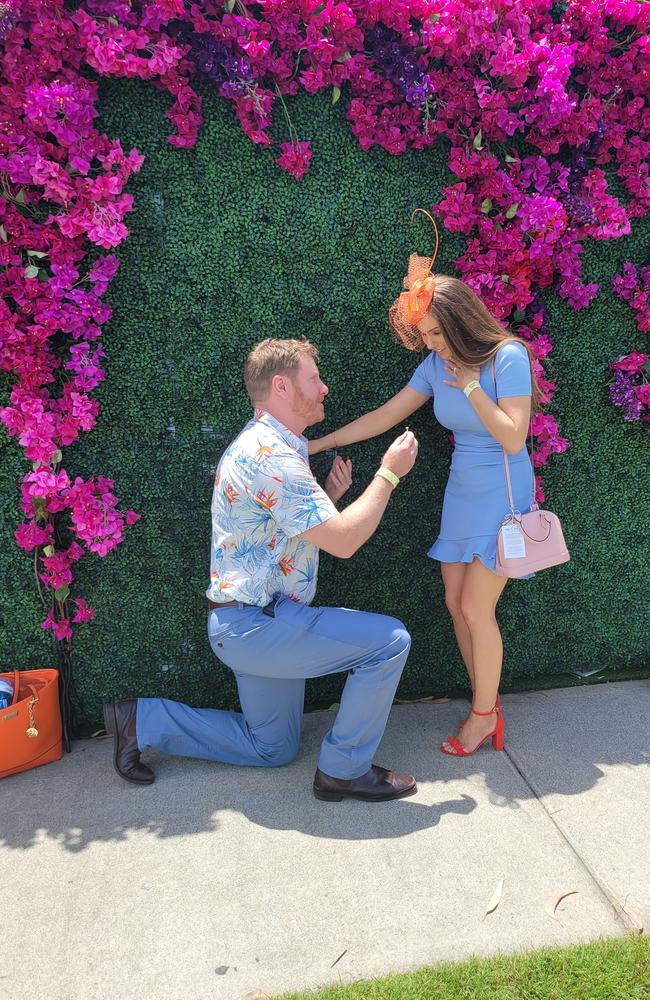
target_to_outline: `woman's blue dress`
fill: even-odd
[[[470,563],[477,556],[488,569],[495,570],[497,533],[509,506],[502,447],[485,428],[470,402],[461,390],[443,383],[450,376],[442,359],[433,351],[417,368],[408,384],[418,392],[433,398],[433,411],[438,421],[454,433],[455,445],[444,499],[439,536],[428,553],[430,557],[445,563],[461,562]],[[494,368],[491,362],[481,367],[480,386],[496,402],[500,398],[531,395],[531,375],[527,351],[520,343],[507,342],[497,351]],[[523,513],[529,511],[532,503],[532,468],[526,445],[518,453],[508,456],[513,495],[516,508]]]

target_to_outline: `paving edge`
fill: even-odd
[[[598,890],[613,910],[616,918],[620,920],[629,935],[642,935],[645,929],[627,911],[616,895],[585,858],[581,854],[571,839],[563,829],[545,803],[543,794],[526,774],[514,755],[504,746],[505,755],[521,778],[533,794],[541,807],[580,864],[584,869]]]

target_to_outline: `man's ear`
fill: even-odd
[[[289,392],[289,379],[287,375],[283,374],[277,374],[272,377],[271,384],[271,392],[276,394],[283,399],[287,399]]]

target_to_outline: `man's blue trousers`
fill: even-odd
[[[318,766],[326,775],[349,780],[364,774],[372,764],[410,648],[410,636],[401,622],[388,616],[339,608],[311,607],[280,596],[271,618],[260,608],[240,604],[210,611],[207,630],[213,651],[235,673],[242,712],[194,708],[165,699],[139,699],[137,707],[137,741],[140,749],[154,748],[168,754],[195,757],[241,765],[276,766],[290,762],[298,752],[303,711],[305,679],[340,672],[348,672],[336,719],[323,740]]]

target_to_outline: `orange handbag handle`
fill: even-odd
[[[19,676],[20,672],[16,669],[14,672],[14,679],[13,692],[12,705],[19,701]]]

